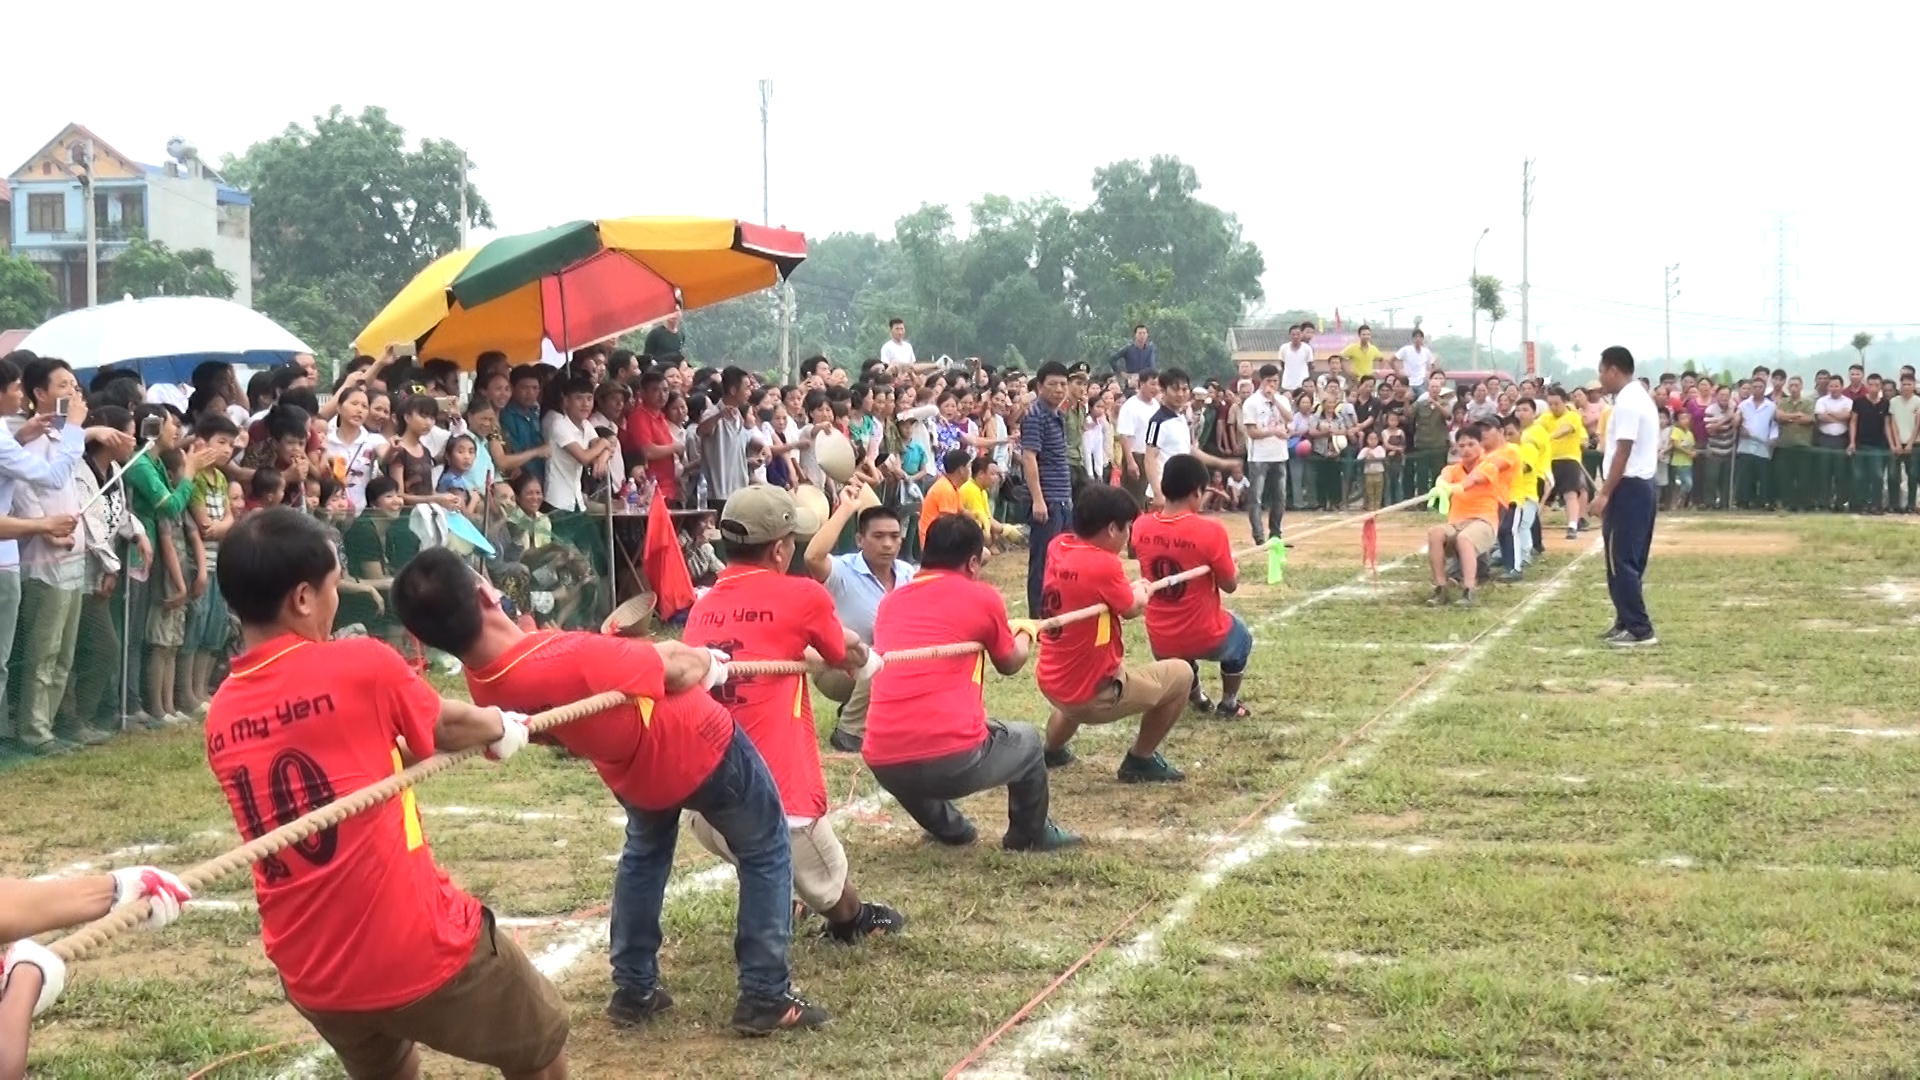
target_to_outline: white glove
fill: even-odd
[[[724,651],[708,648],[711,659],[709,668],[703,680],[703,689],[710,691],[728,681],[730,674],[727,664],[730,660],[730,655]]]
[[[856,673],[859,678],[870,682],[884,667],[884,659],[879,651],[870,647],[867,650],[867,658],[865,662]]]
[[[53,1004],[64,988],[65,974],[64,961],[43,946],[29,939],[16,942],[7,949],[4,958],[4,972],[0,976],[0,986],[9,983],[16,966],[25,964],[37,968],[42,975],[42,985],[31,1015],[37,1017]]]
[[[150,911],[144,925],[145,929],[159,929],[176,921],[182,913],[182,904],[191,899],[191,893],[178,877],[169,872],[148,866],[136,866],[118,869],[111,873],[114,883],[113,908],[142,898],[149,899]]]
[[[488,745],[484,755],[490,760],[505,761],[527,745],[530,737],[530,732],[526,725],[527,715],[501,710],[503,733],[501,737]]]

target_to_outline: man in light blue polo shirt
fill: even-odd
[[[843,489],[838,506],[807,547],[804,560],[808,573],[827,587],[842,625],[867,645],[872,645],[874,621],[881,599],[912,578],[916,568],[898,557],[903,536],[899,515],[891,506],[871,505],[861,510],[864,487],[856,483]],[[831,670],[815,675],[816,688],[841,705],[829,744],[836,750],[858,753],[862,746],[869,693],[868,683],[845,671]],[[836,555],[832,552],[850,521],[855,523],[857,551]]]

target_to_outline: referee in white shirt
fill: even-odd
[[[1643,581],[1654,531],[1657,502],[1654,478],[1658,452],[1659,423],[1656,408],[1646,388],[1634,376],[1634,360],[1628,348],[1613,345],[1602,352],[1599,363],[1599,382],[1613,398],[1613,407],[1602,438],[1604,480],[1591,508],[1601,519],[1609,590],[1615,611],[1614,625],[1603,638],[1610,645],[1624,648],[1659,644],[1643,599]]]

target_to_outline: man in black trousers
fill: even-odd
[[[1614,625],[1603,638],[1609,645],[1626,648],[1659,644],[1645,605],[1642,586],[1655,525],[1657,494],[1654,479],[1658,450],[1659,424],[1657,410],[1647,389],[1634,376],[1634,359],[1628,349],[1615,345],[1602,351],[1598,378],[1614,404],[1601,439],[1603,481],[1591,509],[1601,517],[1609,590],[1615,609]]]

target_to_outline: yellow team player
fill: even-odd
[[[1507,441],[1507,448],[1514,452],[1518,465],[1513,474],[1507,496],[1512,518],[1510,530],[1503,531],[1504,582],[1520,581],[1525,566],[1535,555],[1534,538],[1538,526],[1539,496],[1548,467],[1548,459],[1544,449],[1525,439],[1526,426],[1516,413],[1503,420],[1503,433]]]
[[[1550,442],[1551,475],[1554,488],[1560,491],[1567,514],[1567,540],[1575,540],[1584,526],[1584,512],[1588,485],[1581,455],[1587,440],[1587,432],[1578,412],[1570,408],[1565,390],[1556,384],[1547,390],[1548,415],[1540,419]]]
[[[959,487],[959,495],[963,509],[979,523],[991,546],[996,543],[1017,542],[1023,538],[1022,530],[1017,526],[994,520],[991,507],[991,492],[999,485],[998,466],[985,454],[972,460],[969,479]]]

